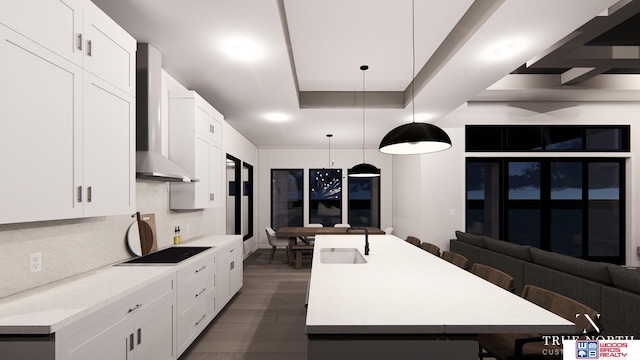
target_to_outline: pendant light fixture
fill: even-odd
[[[371,164],[365,163],[365,73],[368,68],[368,65],[362,65],[359,69],[363,71],[363,83],[362,100],[363,110],[362,114],[363,130],[363,142],[362,146],[363,156],[363,162],[359,164],[348,170],[348,177],[376,177],[380,176],[380,169]]]
[[[452,145],[449,137],[444,130],[432,124],[415,122],[415,1],[412,0],[412,80],[411,84],[412,98],[412,123],[405,124],[397,127],[390,131],[382,140],[379,147],[379,151],[389,154],[418,154],[434,152],[449,149]]]

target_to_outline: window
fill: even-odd
[[[486,158],[467,158],[466,171],[466,224],[468,232],[485,235],[515,243],[531,245],[546,250],[588,259],[623,264],[624,260],[624,159],[614,158]]]
[[[303,169],[271,169],[271,227],[276,230],[282,227],[294,227],[303,226]]]
[[[310,201],[309,208],[309,223],[320,223],[327,227],[332,227],[334,224],[342,222],[342,173],[340,169],[309,169],[309,184],[310,182],[309,197]]]
[[[351,226],[380,227],[380,177],[363,178],[355,177],[348,177],[348,222]]]
[[[466,130],[466,152],[483,151],[517,151],[532,152],[557,151],[573,152],[596,151],[630,151],[630,126],[541,126],[508,126],[486,125],[467,125]]]

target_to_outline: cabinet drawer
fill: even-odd
[[[215,288],[215,275],[217,271],[216,264],[216,255],[215,251],[209,251],[203,258],[188,265],[182,269],[178,270],[177,275],[178,282],[177,299],[178,314],[182,314],[186,309],[190,307],[207,292]]]
[[[218,249],[218,258],[221,259],[224,257],[240,254],[240,258],[242,258],[242,255],[243,245],[242,241],[232,241],[223,246],[219,248]]]
[[[216,272],[213,266],[209,266],[199,273],[183,283],[179,284],[178,299],[177,298],[178,310],[179,315],[201,298],[208,292],[215,288],[215,281],[214,277]]]
[[[177,333],[178,355],[182,353],[204,329],[216,313],[211,311],[215,304],[215,290],[212,289],[208,291],[191,306],[178,316],[177,325],[178,323]]]

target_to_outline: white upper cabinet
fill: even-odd
[[[101,79],[86,73],[85,77],[84,96],[84,184],[86,193],[85,206],[85,216],[98,216],[113,215],[135,211],[135,98]]]
[[[94,4],[87,1],[84,13],[84,68],[88,71],[132,95],[135,96],[136,40],[127,33]]]
[[[118,50],[109,52],[98,66],[86,59],[86,37],[79,43],[78,30],[89,13],[100,11],[91,2],[80,0],[0,0],[0,18],[7,26],[0,26],[0,167],[6,170],[5,176],[0,177],[0,224],[133,213],[135,204],[135,41],[106,16],[94,16],[101,21],[83,23],[100,23],[94,29],[105,29],[105,33],[124,34]],[[131,55],[126,66],[122,64],[123,52]],[[100,70],[100,65],[110,70]]]
[[[5,25],[62,57],[82,67],[106,81],[135,96],[135,79],[136,41],[94,4],[87,0],[1,0],[6,2],[4,18]]]
[[[169,158],[189,173],[194,175],[199,181],[195,183],[171,183],[170,205],[171,209],[197,209],[223,206],[224,192],[224,153],[221,148],[222,136],[222,115],[196,93],[192,91],[171,91],[169,95]]]
[[[58,57],[51,56],[50,52],[7,28],[0,26],[0,110],[0,162],[4,175],[0,179],[0,223],[5,223],[80,217],[84,214],[82,204],[78,202],[77,187],[82,185],[82,124],[83,72],[81,68]]]
[[[83,14],[84,6],[89,0],[0,0],[6,4],[1,11],[5,11],[4,15],[0,14],[0,19],[5,25],[62,57],[78,65],[82,65],[84,40],[83,32]]]

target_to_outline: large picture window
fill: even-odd
[[[326,227],[331,227],[338,223],[342,223],[342,171],[339,169],[309,169],[309,182],[310,186],[309,193],[309,223],[319,223]]]
[[[282,227],[296,227],[303,226],[303,169],[271,169],[271,227],[276,230]]]
[[[467,158],[466,171],[466,224],[468,232],[485,235],[515,243],[531,245],[542,249],[592,260],[611,262],[620,264],[624,263],[624,159],[616,158]]]
[[[348,223],[353,227],[380,227],[380,177],[372,177],[368,178],[360,177],[348,177]]]

